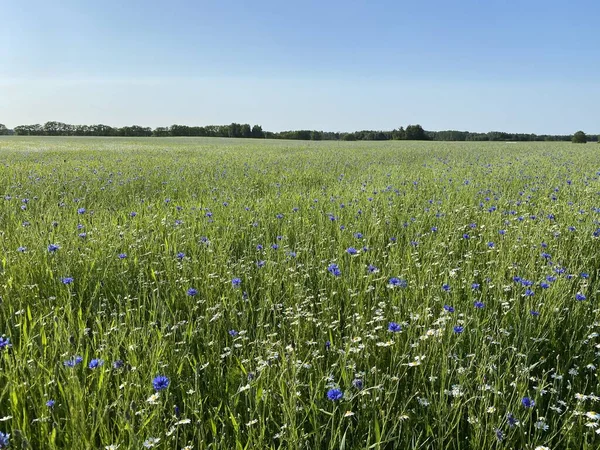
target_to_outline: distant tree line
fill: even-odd
[[[167,127],[158,127],[154,129],[137,125],[120,127],[113,127],[101,124],[93,125],[74,125],[52,121],[44,124],[24,125],[17,126],[12,130],[0,123],[0,135],[51,136],[104,136],[127,137],[213,137],[312,140],[371,141],[400,140],[464,141],[572,141],[574,135],[541,135],[521,133],[510,133],[493,131],[486,133],[476,133],[465,131],[450,130],[442,131],[426,131],[419,125],[410,125],[389,131],[366,130],[351,132],[334,132],[311,130],[295,130],[276,132],[264,131],[260,125],[254,125],[234,123],[227,125],[190,126],[177,124]],[[586,141],[598,141],[599,136],[588,136],[584,134]]]

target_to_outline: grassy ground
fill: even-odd
[[[41,449],[317,448],[530,449],[595,449],[600,447],[598,358],[600,346],[598,296],[600,215],[599,146],[558,143],[441,143],[413,142],[351,143],[202,139],[19,138],[0,138],[0,402],[0,432],[10,434],[10,447]]]

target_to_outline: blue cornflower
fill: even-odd
[[[61,282],[66,285],[72,284],[74,280],[74,278],[72,277],[63,277],[62,279],[61,277]]]
[[[17,251],[23,253],[27,251],[27,248],[22,246],[20,247],[19,248],[18,246]]]
[[[357,378],[352,381],[352,385],[357,389],[360,390],[363,388],[363,384],[364,385],[362,380]]]
[[[66,361],[64,361],[63,365],[67,367],[74,367],[79,364],[83,361],[83,358],[80,356],[75,356],[70,359]]]
[[[132,217],[132,218],[137,216],[137,212],[133,211],[131,212],[130,213],[130,217]]]
[[[277,250],[279,247],[279,245],[274,243],[274,244],[271,245],[271,247],[273,250]]]
[[[536,317],[540,315],[540,312],[533,310],[531,310],[530,313],[533,317]]]
[[[55,403],[55,400],[49,399],[51,400],[48,400],[45,404],[46,406],[50,408],[54,407]]]
[[[547,277],[546,275],[546,280],[550,283],[554,282],[555,280],[556,282],[556,277],[549,275]]]
[[[388,331],[396,333],[396,332],[400,332],[402,328],[401,327],[398,323],[394,322],[390,322],[388,325]]]
[[[547,253],[543,252],[542,254],[541,252],[541,256],[545,259],[550,259],[551,257],[551,255]]]
[[[439,229],[435,226],[433,226],[432,228],[431,226],[431,231],[433,232],[437,232],[438,230]]]
[[[333,263],[328,266],[327,270],[336,277],[341,275],[341,271],[338,266],[337,264]]]
[[[104,364],[104,360],[100,359],[93,359],[89,362],[88,367],[90,369],[95,369],[102,366]]]
[[[527,287],[532,286],[534,284],[533,281],[528,280],[524,279],[521,279],[521,282],[522,286]]]
[[[283,214],[277,214],[276,217],[278,219],[283,219],[284,215],[283,217]]]
[[[354,247],[350,247],[345,251],[349,254],[352,255],[356,255],[358,252]]]
[[[357,233],[354,233],[354,237],[358,239],[359,239],[363,238],[363,234],[359,232],[355,232]]]
[[[297,254],[297,253],[293,251],[289,251],[291,252],[288,252],[288,256],[291,258],[296,258]]]
[[[112,364],[113,369],[119,369],[123,367],[124,365],[124,364],[123,360],[122,360],[118,359],[120,360],[115,360]]]
[[[495,245],[494,242],[490,242],[492,241],[488,242],[488,244],[487,244],[489,248],[494,248]]]
[[[123,259],[127,258],[127,254],[123,253],[119,254],[118,257],[119,259]]]
[[[325,349],[328,350],[329,350],[331,346],[331,343],[328,339],[325,343]]]
[[[165,389],[169,386],[170,382],[169,378],[165,376],[161,375],[157,375],[153,380],[152,383],[155,390],[156,391],[160,391]]]
[[[0,350],[7,349],[11,347],[12,345],[10,342],[10,338],[8,337],[6,337],[0,336]]]
[[[478,309],[481,309],[485,307],[483,306],[485,306],[483,302],[479,301],[475,301],[474,303],[474,307]]]
[[[193,296],[197,295],[198,292],[197,289],[193,288],[189,288],[187,291],[187,295],[189,296]]]
[[[257,251],[258,250],[259,251],[263,250],[263,245],[259,244],[256,246]]]
[[[77,211],[78,214],[85,214],[86,210],[86,208],[82,208],[84,207],[80,208]]]
[[[340,389],[336,388],[328,390],[327,395],[328,399],[332,401],[337,401],[342,399],[343,397],[343,393]]]
[[[545,282],[541,282],[540,285],[540,287],[544,289],[548,289],[550,286],[549,284]]]
[[[231,282],[233,287],[239,287],[241,285],[242,281],[240,278],[233,278]]]
[[[446,284],[443,284],[442,287],[443,290],[447,292],[449,292],[451,288],[450,289],[450,285]]]
[[[506,230],[502,230],[504,229],[500,230],[499,229],[499,233],[500,235],[504,235],[506,234]]]
[[[464,331],[464,327],[462,326],[454,326],[453,331],[458,334],[462,333]]]
[[[575,297],[577,301],[581,301],[586,300],[586,296],[585,295],[581,293],[577,293]]]
[[[391,287],[398,287],[403,288],[407,286],[407,281],[396,277],[392,277],[391,279],[390,277],[389,284],[387,284]]]
[[[185,255],[186,254],[182,252],[178,252],[176,256],[177,258],[177,259],[181,260],[184,259]]]
[[[584,272],[583,271],[580,275],[582,278],[587,279],[589,278],[589,274]]]
[[[535,405],[535,401],[532,399],[528,397],[524,397],[521,401],[522,405],[526,408],[533,408]]]
[[[256,262],[257,267],[260,268],[264,267],[266,263],[264,260],[260,260]]]
[[[468,239],[470,238],[469,234],[465,233],[464,235],[463,233],[463,239]]]
[[[79,237],[83,239],[85,239],[87,237],[87,233],[85,232],[81,232],[83,233],[78,234]]]
[[[471,287],[473,291],[474,290],[478,290],[480,288],[480,284],[478,283],[472,283]]]
[[[448,312],[453,313],[454,313],[455,310],[454,307],[453,307],[449,305],[444,305],[443,309]]]
[[[9,444],[9,442],[10,434],[6,433],[0,432],[0,449],[3,449],[8,448]]]
[[[376,273],[380,270],[375,266],[370,264],[367,268],[367,269],[369,272],[370,273]]]
[[[57,251],[60,247],[58,244],[49,244],[47,250],[52,253]]]
[[[532,296],[536,293],[533,290],[529,289],[527,289],[524,294],[526,296]]]
[[[233,337],[234,337],[238,336],[239,332],[233,329],[232,329],[228,331],[228,334]]]
[[[512,413],[508,413],[507,416],[507,420],[509,427],[513,428],[514,427],[519,424],[519,420],[517,418],[516,419]]]

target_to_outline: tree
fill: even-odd
[[[0,135],[7,135],[9,134],[9,130],[8,129],[4,124],[0,124]]]
[[[421,125],[416,124],[418,125],[408,125],[405,131],[405,139],[410,140],[427,140],[427,137]]]
[[[264,136],[264,134],[261,126],[259,125],[255,125],[252,127],[251,134],[252,138],[263,138]]]
[[[573,135],[572,142],[573,143],[581,143],[585,144],[587,142],[587,138],[586,134],[582,131],[578,131]]]

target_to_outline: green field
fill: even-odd
[[[174,138],[30,138],[0,137],[0,432],[9,433],[10,448],[47,449],[367,449],[596,449],[600,447],[599,327],[600,227],[600,146],[563,143],[317,142]]]

